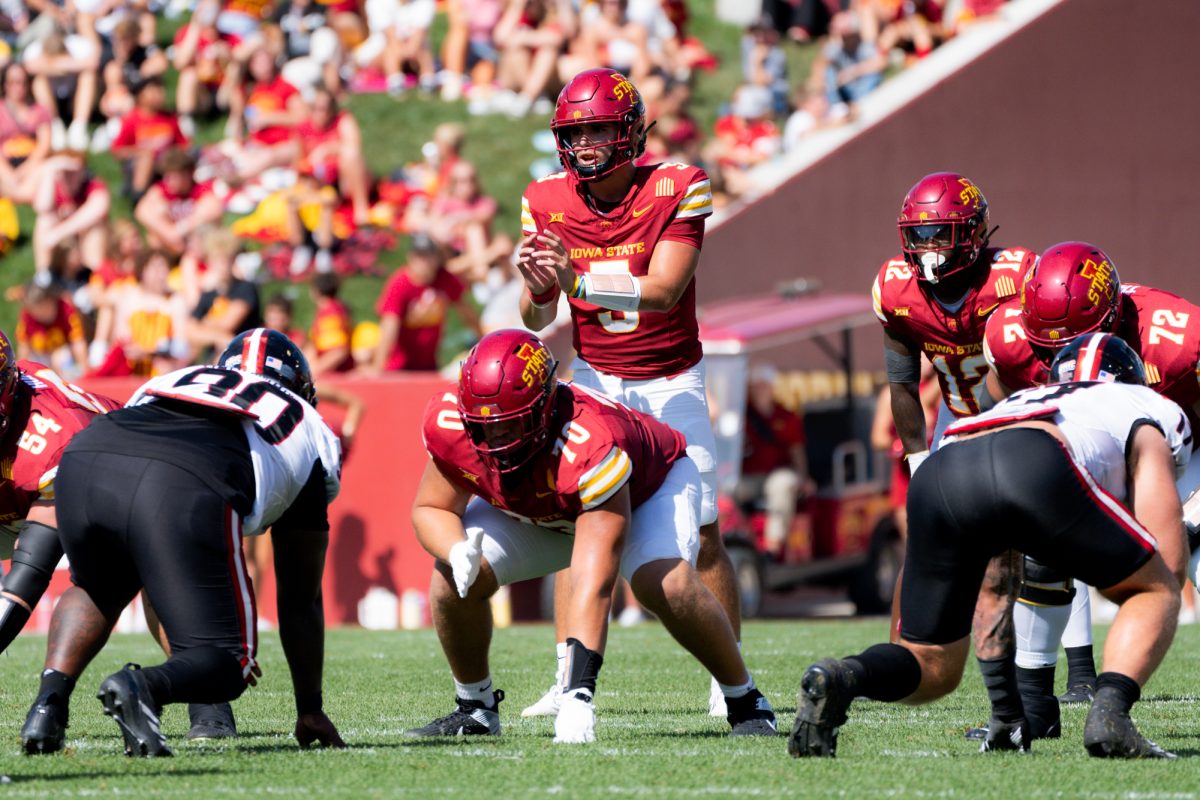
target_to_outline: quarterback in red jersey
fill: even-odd
[[[0,331],[0,462],[4,467],[0,482],[0,558],[13,560],[0,592],[0,652],[18,635],[44,591],[63,552],[58,537],[54,497],[54,481],[61,455],[74,434],[86,427],[93,417],[121,406],[108,398],[93,395],[63,381],[55,372],[33,361],[17,361],[7,336]]]
[[[573,381],[658,418],[683,433],[703,481],[702,525],[698,570],[706,586],[716,595],[740,638],[740,604],[733,569],[717,527],[715,442],[709,418],[695,305],[695,278],[706,218],[712,214],[711,182],[702,170],[682,164],[635,165],[646,144],[645,106],[635,86],[623,75],[608,69],[593,69],[578,73],[559,94],[551,126],[564,170],[531,183],[522,199],[522,231],[518,265],[530,292],[522,300],[522,317],[529,329],[542,330],[556,319],[560,291],[568,293],[577,361],[572,365]],[[530,715],[555,713],[556,687],[525,712]],[[710,689],[710,714],[724,715],[716,683]],[[561,620],[558,620],[559,689],[565,664]],[[566,579],[557,588],[556,605],[562,605]]]
[[[498,705],[504,694],[493,689],[487,654],[492,631],[489,597],[502,585],[555,572],[573,563],[564,620],[568,678],[555,721],[555,742],[579,743],[595,741],[593,698],[602,661],[613,589],[618,573],[629,581],[640,602],[721,682],[733,735],[775,735],[774,714],[747,672],[726,614],[695,573],[701,480],[681,434],[653,418],[587,390],[557,381],[555,360],[541,339],[525,331],[503,330],[485,336],[464,361],[457,392],[436,395],[425,412],[423,432],[430,459],[414,500],[413,521],[418,540],[437,561],[430,591],[434,622],[456,683],[456,711],[408,733],[415,736],[499,735]]]

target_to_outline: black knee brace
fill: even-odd
[[[1024,559],[1024,575],[1018,599],[1029,604],[1047,606],[1063,606],[1071,604],[1076,592],[1073,579],[1059,569],[1045,565],[1026,555]]]

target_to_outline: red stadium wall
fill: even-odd
[[[983,189],[991,205],[992,223],[1001,225],[994,241],[1041,249],[1064,239],[1086,239],[1105,247],[1124,279],[1161,287],[1200,301],[1200,271],[1191,262],[1200,196],[1195,187],[1200,162],[1195,131],[1200,130],[1200,94],[1193,84],[1200,71],[1200,2],[1181,0],[1130,3],[1126,0],[1067,0],[879,123],[708,233],[697,283],[701,302],[771,288],[781,280],[814,275],[830,290],[867,292],[881,262],[899,251],[895,220],[905,190],[925,173],[949,168],[967,174]]]

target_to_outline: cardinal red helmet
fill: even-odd
[[[17,366],[17,358],[8,336],[0,330],[0,435],[6,431],[15,406],[16,392],[20,377],[20,372]]]
[[[1042,253],[1024,281],[1021,293],[1022,321],[1029,342],[1044,363],[1052,359],[1055,351],[1084,334],[1095,332],[1112,332],[1116,328],[1120,305],[1120,280],[1115,266],[1102,250],[1087,242],[1062,242],[1052,246]]]
[[[1147,384],[1144,365],[1137,353],[1122,339],[1108,333],[1095,333],[1077,337],[1073,342],[1059,350],[1050,368],[1050,383],[1085,382],[1116,382],[1143,385]]]
[[[986,244],[989,222],[987,201],[980,190],[966,177],[956,173],[940,172],[925,176],[911,188],[904,199],[898,221],[903,253],[906,260],[916,272],[919,279],[934,284],[973,265]]]
[[[557,365],[549,349],[537,336],[521,330],[500,330],[487,335],[471,350],[461,368],[458,395],[459,411],[472,444],[481,457],[502,473],[512,472],[527,463],[542,447],[548,439],[557,385],[555,374]]]
[[[564,167],[582,181],[596,180],[609,174],[621,166],[638,158],[644,152],[646,135],[645,106],[636,87],[623,75],[610,69],[591,69],[579,73],[563,88],[558,97],[551,126],[556,139],[560,161]],[[612,139],[604,142],[589,142],[585,147],[572,144],[569,132],[573,126],[614,123],[617,129]],[[578,151],[611,145],[612,151],[605,161],[582,166],[578,160]]]

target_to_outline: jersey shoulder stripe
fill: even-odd
[[[523,233],[527,234],[536,233],[537,229],[532,213],[529,201],[527,196],[523,195],[521,199],[521,223]]]
[[[615,445],[601,462],[581,476],[579,483],[579,494],[581,505],[584,510],[589,510],[602,504],[615,494],[627,481],[632,473],[632,462],[624,450]]]
[[[682,219],[707,216],[713,213],[713,204],[711,188],[711,181],[701,173],[698,180],[688,186],[677,206],[675,219]]]

